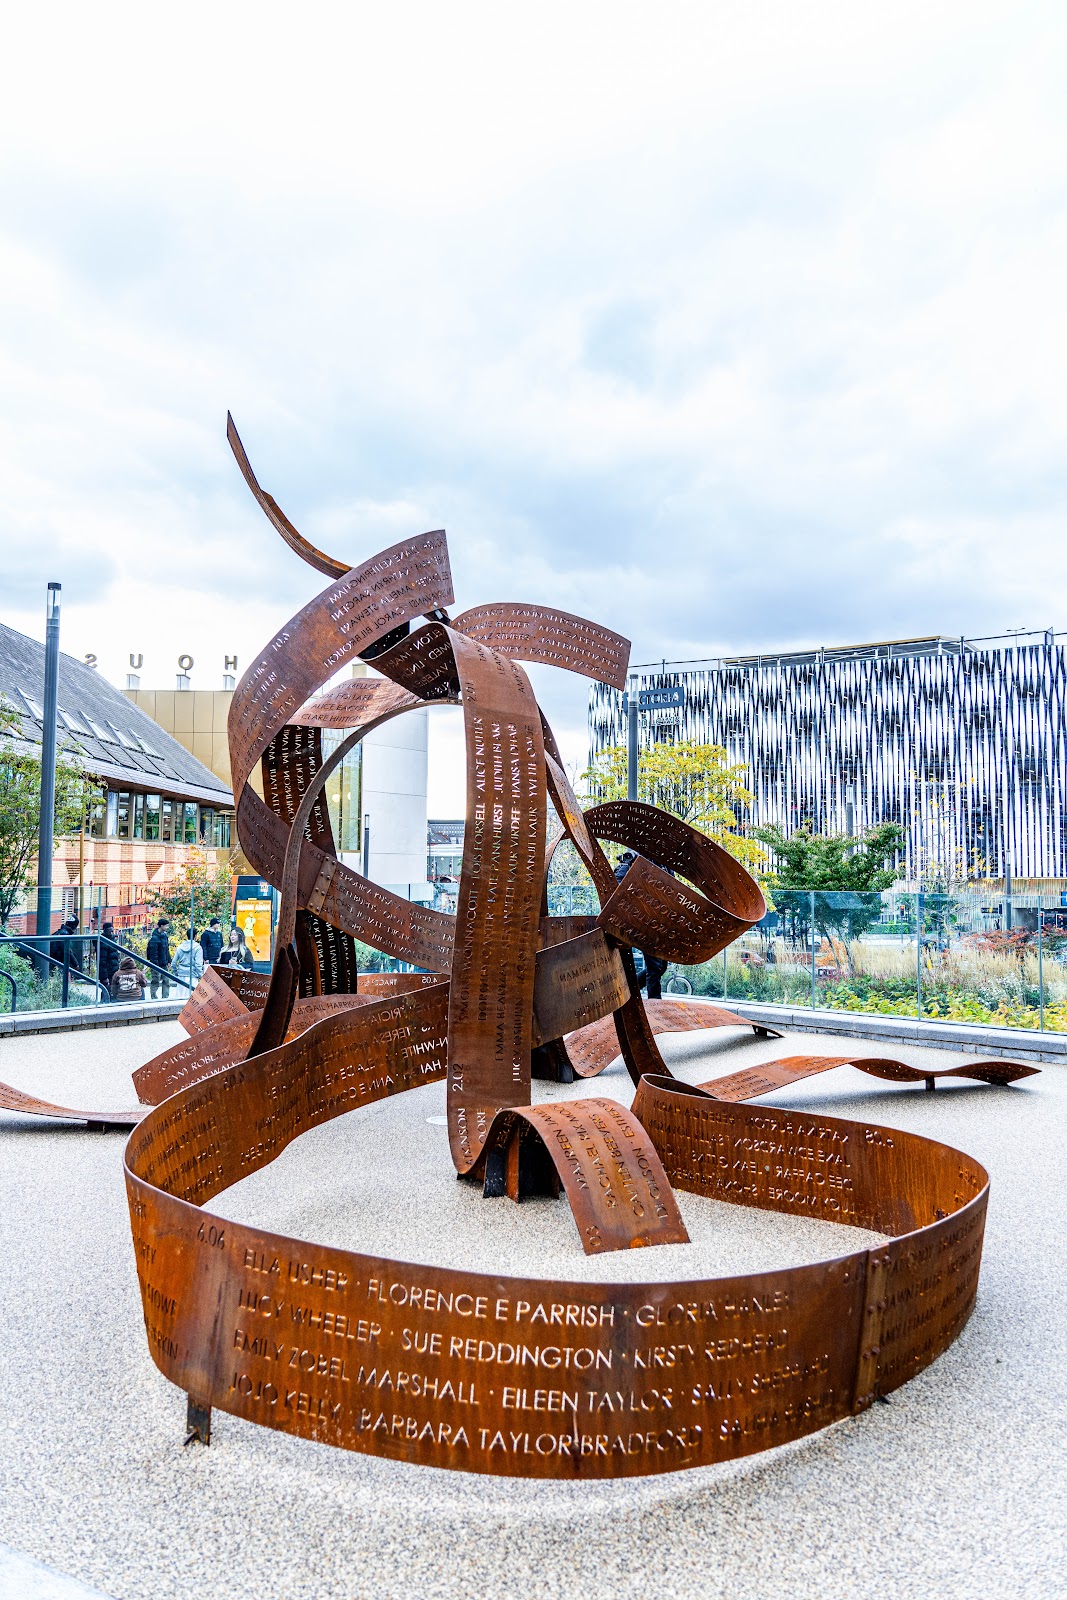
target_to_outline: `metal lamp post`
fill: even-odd
[[[671,708],[682,708],[685,703],[685,689],[679,685],[637,690],[633,679],[623,699],[623,709],[627,719],[627,771],[628,799],[634,802],[638,797],[639,726],[638,721],[639,713]]]
[[[61,587],[60,582],[50,582],[47,587],[44,698],[42,740],[40,817],[39,825],[36,935],[47,940],[51,933],[53,873],[57,716]]]
[[[638,723],[639,695],[632,686],[626,697],[626,705],[628,736],[627,765],[628,800],[636,801],[638,794],[638,760],[639,742]]]

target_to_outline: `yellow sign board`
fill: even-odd
[[[235,903],[234,918],[237,926],[243,934],[254,961],[270,964],[271,958],[272,905],[270,899],[238,897]]]

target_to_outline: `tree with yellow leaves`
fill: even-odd
[[[670,743],[659,743],[638,752],[638,799],[668,812],[706,834],[757,877],[766,869],[767,855],[760,843],[741,834],[741,813],[752,803],[753,795],[744,782],[748,771],[743,763],[730,764],[725,747],[686,740]],[[605,749],[583,774],[589,803],[600,803],[627,798],[627,749],[623,744]]]

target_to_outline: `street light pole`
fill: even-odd
[[[632,679],[627,698],[628,728],[628,755],[627,766],[628,800],[636,801],[638,797],[638,696],[635,685]]]
[[[49,582],[47,589],[44,696],[42,743],[40,819],[39,823],[36,933],[39,938],[50,936],[51,928],[54,838],[55,788],[60,611],[61,583]]]

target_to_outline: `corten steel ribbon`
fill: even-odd
[[[957,1078],[1004,1086],[1038,1073],[1040,1069],[1007,1061],[967,1061],[946,1069],[916,1068],[890,1058],[818,1055],[785,1057],[703,1083],[700,1088],[717,1099],[729,1101],[748,1100],[840,1066],[849,1065],[871,1076],[887,1081],[914,1084],[925,1083],[927,1089],[933,1090],[938,1079]]]
[[[674,1186],[736,1203],[850,1223],[892,1236],[883,1244],[813,1265],[733,1278],[632,1284],[532,1280],[426,1267],[306,1243],[226,1220],[201,1208],[231,1183],[268,1163],[298,1134],[348,1110],[444,1075],[446,995],[441,985],[317,1023],[290,1044],[182,1090],[148,1114],[127,1145],[127,1179],[149,1346],[159,1370],[188,1392],[200,1415],[215,1406],[251,1421],[366,1453],[461,1470],[540,1477],[611,1477],[666,1471],[731,1459],[803,1436],[865,1407],[927,1366],[958,1335],[975,1301],[988,1188],[986,1172],[967,1155],[914,1135],[816,1114],[729,1104],[668,1079],[645,1079],[637,1100],[639,1136],[655,1146]],[[621,1191],[642,1207],[658,1199],[630,1142]],[[546,1109],[566,1137],[562,1112],[592,1120],[603,1101]]]
[[[0,1109],[67,1121],[85,1122],[91,1130],[104,1130],[112,1128],[128,1128],[136,1126],[145,1114],[147,1108],[143,1106],[120,1111],[76,1110],[36,1097],[5,1083],[0,1083]]]
[[[229,411],[227,417],[227,438],[242,473],[257,502],[286,543],[312,567],[332,577],[342,577],[347,569],[344,563],[336,561],[318,550],[302,537],[271,496],[262,490],[252,469]]]
[[[724,1007],[708,1003],[675,999],[656,999],[644,1001],[647,1026],[652,1034],[711,1029],[722,1027],[751,1027],[758,1036],[780,1037],[777,1031],[761,1023],[754,1023]],[[594,1076],[602,1072],[621,1051],[613,1017],[602,1018],[567,1036],[565,1043],[575,1074],[584,1077]]]
[[[764,913],[760,890],[729,855],[693,829],[646,806],[624,801],[582,812],[519,660],[549,663],[619,686],[626,680],[627,641],[569,612],[516,604],[481,606],[449,622],[452,587],[443,533],[409,539],[352,568],[312,547],[259,485],[229,418],[229,440],[255,497],[289,546],[332,581],[276,635],[235,691],[229,729],[240,840],[256,871],[283,891],[272,976],[212,968],[181,1014],[191,1037],[134,1075],[140,1099],[155,1102],[129,1139],[125,1168],[146,1326],[156,1365],[185,1390],[201,1438],[213,1406],[276,1428],[373,1454],[473,1471],[598,1478],[673,1469],[736,1457],[802,1435],[864,1407],[932,1361],[965,1324],[976,1290],[987,1190],[984,1170],[948,1146],[859,1123],[741,1103],[848,1060],[865,1072],[906,1082],[963,1074],[1005,1083],[1033,1069],[983,1062],[933,1074],[874,1058],[789,1057],[693,1087],[671,1077],[654,1042],[657,1031],[744,1021],[719,1009],[641,1000],[632,948],[682,961],[708,959]],[[529,1280],[410,1265],[293,1240],[215,1217],[202,1207],[308,1130],[356,1108],[445,1077],[450,1147],[457,1170],[510,1197],[566,1192],[586,1253],[687,1241],[671,1185],[716,1198],[857,1225],[894,1236],[890,1243],[808,1267],[725,1280],[623,1284]],[[467,823],[457,917],[410,905],[338,861],[322,790],[331,770],[370,729],[412,707],[461,701],[468,757]],[[530,1105],[531,1064],[562,1072],[568,1045],[589,1075],[606,1066],[610,1025],[639,1090],[632,1111],[607,1098]],[[555,919],[544,914],[548,797],[600,894],[597,918]],[[355,976],[355,939],[424,971]],[[618,884],[600,840],[629,844],[640,858]],[[381,676],[328,687],[337,670],[364,657]],[[346,743],[323,761],[319,728],[345,728]],[[258,761],[263,766],[264,800],[247,783]],[[46,1105],[11,1092],[26,1111]]]
[[[541,721],[527,675],[517,663],[457,634],[452,642],[462,692],[467,753],[467,811],[450,992],[448,1108],[449,1139],[457,1172],[476,1170],[497,1111],[529,1103],[535,963],[540,936],[541,870],[544,855],[546,816],[545,760]]]
[[[620,801],[594,807],[585,814],[586,825],[597,839],[608,839],[637,851],[639,856],[601,912],[599,924],[626,941],[665,959],[689,964],[710,959],[762,918],[766,909],[762,894],[752,878],[731,855],[689,825],[651,806],[635,801]],[[688,884],[670,875],[677,872]]]

